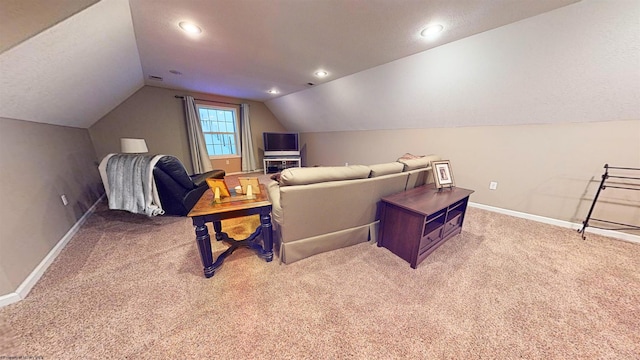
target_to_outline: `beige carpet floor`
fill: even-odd
[[[102,203],[54,262],[25,300],[0,309],[0,356],[40,356],[45,359],[491,359],[640,359],[640,245],[589,234],[586,242],[574,231],[471,208],[461,234],[441,246],[415,270],[384,248],[367,243],[318,255],[289,265],[265,262],[246,249],[237,250],[210,279],[204,279],[190,219],[171,217],[150,218],[107,209]],[[222,224],[231,235],[246,235],[259,222],[256,218]],[[214,241],[214,252],[219,255],[227,246]]]

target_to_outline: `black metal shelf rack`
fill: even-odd
[[[583,227],[577,231],[582,234],[582,238],[586,239],[585,231],[587,227],[597,228],[607,230],[640,230],[640,226],[601,219],[593,218],[592,215],[600,194],[602,190],[609,188],[640,191],[640,177],[630,176],[621,176],[614,173],[618,170],[629,171],[640,171],[640,168],[622,167],[615,167],[605,164],[601,182],[587,216],[583,223]],[[590,220],[622,227],[601,227],[590,224]],[[623,183],[616,183],[612,185],[606,182],[611,179],[620,179],[628,182]],[[613,170],[613,174],[609,174],[609,170]]]

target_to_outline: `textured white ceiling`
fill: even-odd
[[[104,0],[57,24],[0,54],[0,117],[78,127],[88,127],[107,113],[144,85],[142,71],[133,29],[128,0]]]
[[[136,36],[146,83],[150,85],[198,91],[261,101],[273,98],[266,90],[277,88],[280,96],[309,88],[308,82],[319,84],[342,77],[478,33],[561,7],[578,0],[401,0],[317,0],[313,1],[285,0],[258,1],[254,0],[180,0],[130,0]],[[436,41],[428,42],[417,35],[424,26],[434,22],[444,25],[446,29]],[[184,20],[194,21],[204,30],[198,37],[189,37],[179,30],[177,24]],[[331,76],[321,80],[314,77],[312,73],[321,68],[327,70]],[[148,75],[164,77],[162,82],[149,80]],[[182,71],[182,76],[173,75],[170,70]]]
[[[268,101],[267,106],[287,129],[304,132],[495,125],[640,119],[640,1],[609,1],[585,0],[579,3],[457,41],[308,89]]]
[[[568,121],[615,120],[638,117],[639,48],[639,1],[561,0],[484,0],[460,1],[438,0],[375,1],[337,0],[300,1],[210,0],[103,0],[0,54],[0,117],[87,128],[146,83],[152,85],[257,100],[270,99],[266,104],[288,129],[303,131],[323,131]],[[416,37],[423,25],[433,22],[442,22],[447,30],[432,44]],[[195,20],[203,29],[203,35],[190,39],[176,27],[179,20]],[[324,81],[313,78],[311,74],[320,67],[332,73]],[[283,92],[274,99],[264,91],[276,87]],[[148,80],[148,75],[162,75],[164,82]],[[179,70],[183,76],[172,75],[168,70]]]

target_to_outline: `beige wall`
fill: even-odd
[[[80,218],[96,201],[103,191],[97,168],[95,152],[87,130],[0,118],[0,167],[2,171],[2,186],[0,190],[2,226],[0,228],[0,296],[14,292],[18,287]],[[64,206],[60,197],[64,193],[69,201],[69,206]]]
[[[93,125],[89,130],[98,158],[102,159],[107,154],[119,151],[119,139],[123,137],[145,138],[150,153],[174,155],[182,161],[188,171],[192,171],[191,159],[187,140],[187,131],[184,118],[183,100],[174,97],[177,95],[191,95],[198,99],[236,103],[244,102],[250,105],[250,116],[255,155],[258,160],[257,167],[261,168],[263,151],[262,144],[262,131],[284,131],[283,127],[263,103],[219,96],[209,94],[191,93],[185,91],[145,86]],[[212,162],[216,165],[223,165],[226,172],[241,172],[241,165],[237,158],[229,158],[231,164]]]
[[[98,0],[49,1],[31,0],[2,0],[2,11],[0,11],[0,32],[2,35],[0,38],[0,53],[5,51],[25,40],[56,24],[73,15],[98,2]]]
[[[305,164],[312,165],[370,164],[394,160],[406,152],[417,154],[438,154],[451,161],[456,185],[475,190],[471,198],[473,202],[556,219],[580,223],[584,220],[600,180],[604,164],[623,166],[640,167],[640,120],[587,123],[568,123],[552,125],[525,125],[367,131],[305,133],[300,136],[305,150]],[[602,193],[602,200],[596,208],[598,217],[606,219],[612,218],[640,225],[640,192],[609,189]],[[490,181],[498,181],[498,188],[494,192],[488,189]]]

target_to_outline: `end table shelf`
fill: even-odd
[[[439,191],[432,184],[423,186],[382,198],[382,207],[380,229],[380,233],[377,246],[386,248],[411,264],[414,269],[431,253],[444,242],[461,232],[469,197],[474,191],[456,187],[449,189],[443,189]]]
[[[264,157],[263,162],[264,174],[270,173],[269,167],[278,170],[275,172],[281,171],[287,168],[294,167],[301,167],[301,159],[298,155],[298,157]]]

